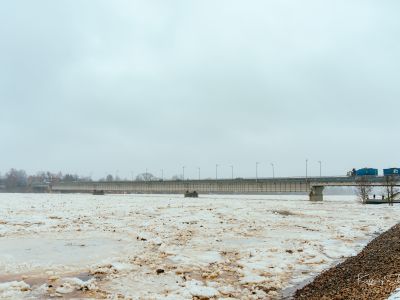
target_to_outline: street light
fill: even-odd
[[[320,168],[320,177],[322,177],[322,162],[320,161],[318,161]]]
[[[229,166],[231,167],[231,171],[232,179],[233,181],[234,175],[234,166],[233,165]]]
[[[275,174],[274,163],[271,163],[272,169],[273,178],[275,178]]]
[[[184,181],[185,179],[185,166],[182,167],[183,171],[183,177],[182,177]]]
[[[218,166],[220,165],[216,164],[216,181],[218,178]]]
[[[200,171],[201,173],[201,170],[199,166],[198,168],[198,177],[199,181],[201,177],[200,175],[201,175]]]
[[[308,159],[306,159],[306,179],[308,179]]]
[[[258,165],[261,163],[257,162],[256,162],[256,182],[258,182]]]

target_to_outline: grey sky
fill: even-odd
[[[0,8],[0,126],[2,134],[0,152],[2,173],[12,167],[23,168],[30,172],[45,170],[71,172],[102,177],[106,172],[126,177],[148,170],[158,176],[162,167],[167,177],[180,173],[184,164],[187,176],[196,177],[198,165],[206,178],[215,176],[215,163],[220,164],[220,176],[230,176],[230,164],[235,165],[235,176],[254,176],[256,161],[260,161],[259,176],[271,176],[270,162],[274,162],[278,176],[304,175],[305,159],[309,159],[310,174],[318,174],[318,160],[322,160],[325,174],[338,175],[353,167],[374,166],[380,168],[400,165],[397,152],[400,147],[398,119],[400,104],[400,32],[400,1],[335,0],[273,1],[98,1],[16,1],[1,1]]]

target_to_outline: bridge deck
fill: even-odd
[[[207,180],[147,181],[140,181],[96,182],[81,182],[59,183],[52,186],[52,191],[67,192],[92,192],[95,190],[102,190],[106,192],[150,193],[183,193],[186,191],[196,191],[200,193],[309,193],[315,187],[340,186],[357,186],[357,177],[312,177],[310,178],[283,178],[253,179],[235,179]],[[368,180],[368,185],[379,186],[387,185],[384,177],[371,177]]]

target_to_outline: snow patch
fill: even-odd
[[[21,297],[23,293],[29,291],[30,289],[30,285],[29,285],[23,281],[14,281],[10,282],[0,283],[0,298],[3,299],[16,299]]]
[[[219,294],[217,290],[215,288],[206,286],[201,282],[196,280],[192,280],[185,283],[185,286],[189,291],[192,296],[209,298],[217,296]]]

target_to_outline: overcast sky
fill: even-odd
[[[189,1],[128,1],[14,0],[0,2],[0,123],[1,132],[0,170],[3,174],[11,167],[26,169],[30,173],[45,170],[77,173],[98,178],[110,173],[125,177],[148,170],[158,176],[162,167],[166,177],[182,173],[182,166],[186,166],[186,177],[197,177],[197,167],[201,167],[202,177],[215,177],[215,164],[219,163],[219,177],[230,177],[230,165],[234,165],[235,177],[255,176],[255,162],[259,161],[259,176],[271,176],[271,161],[275,164],[276,176],[305,176],[305,159],[309,160],[309,175],[319,174],[318,160],[322,161],[324,175],[339,175],[354,167],[374,166],[378,168],[399,166],[400,52],[400,1],[335,0]]]

